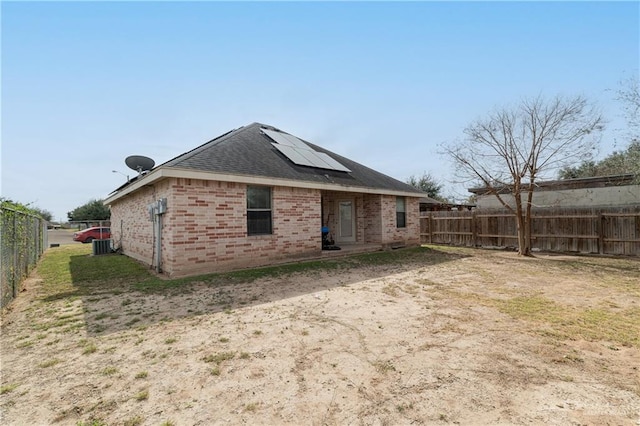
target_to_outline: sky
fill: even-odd
[[[441,144],[464,137],[464,127],[495,109],[532,96],[581,95],[596,103],[608,121],[598,154],[599,158],[626,146],[621,105],[615,98],[621,80],[638,74],[640,59],[640,2],[87,2],[1,2],[1,196],[53,212],[54,220],[67,220],[67,212],[93,199],[102,199],[136,173],[123,162],[128,155],[146,155],[160,164],[230,130],[255,122],[271,125],[400,180],[427,172],[444,184],[444,194],[460,198],[470,195],[453,182],[453,165],[439,153]]]

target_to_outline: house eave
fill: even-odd
[[[164,179],[173,178],[198,179],[202,180],[239,183],[254,185],[276,186],[349,192],[411,197],[420,198],[425,196],[420,192],[401,191],[378,188],[365,187],[328,183],[324,183],[249,175],[218,173],[171,167],[159,167],[132,184],[118,192],[107,197],[104,201],[104,205],[109,205],[122,198],[135,192],[145,186],[151,185]]]

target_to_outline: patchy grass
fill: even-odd
[[[626,346],[640,346],[640,308],[634,308],[615,312],[602,309],[588,308],[584,309],[560,304],[540,296],[520,296],[506,300],[488,300],[489,304],[496,306],[498,310],[515,318],[535,323],[543,327],[551,328],[555,335],[567,339],[583,339],[591,341],[610,341]]]
[[[105,422],[101,419],[89,419],[91,420],[84,421],[80,421],[76,423],[76,426],[107,426],[107,423]]]
[[[452,402],[472,390],[475,400],[467,398],[464,406],[473,408],[479,394],[495,385],[504,397],[507,392],[547,383],[552,389],[556,382],[596,383],[640,394],[632,369],[608,361],[614,356],[623,361],[640,346],[640,311],[631,281],[640,275],[633,267],[606,260],[589,260],[581,270],[582,257],[564,262],[545,258],[521,259],[506,253],[446,247],[409,249],[176,280],[160,280],[143,271],[127,276],[128,266],[120,269],[123,256],[105,256],[112,278],[102,281],[91,275],[70,273],[68,285],[44,282],[43,297],[33,303],[22,326],[6,344],[7,351],[18,356],[34,350],[43,369],[64,361],[63,369],[53,368],[29,375],[16,369],[0,393],[16,393],[14,412],[26,413],[37,397],[38,380],[31,376],[88,378],[116,398],[80,401],[56,395],[68,410],[63,422],[103,418],[110,424],[146,424],[151,420],[139,416],[165,411],[166,395],[176,394],[177,408],[206,413],[203,403],[233,407],[234,414],[250,418],[264,408],[254,395],[298,386],[301,398],[326,398],[326,413],[317,423],[345,423],[330,394],[367,405],[351,406],[348,416],[368,422],[383,418],[388,425],[421,420],[454,422],[459,420],[455,411],[435,404],[426,416],[423,406],[411,405],[435,390]],[[414,371],[423,371],[428,364],[428,374],[405,386]],[[215,389],[215,399],[199,399],[203,388]],[[176,381],[174,366],[189,363]],[[253,285],[241,284],[263,277],[276,278]],[[516,406],[508,421],[523,413]],[[63,343],[53,348],[45,346],[54,339]],[[84,254],[83,262],[94,262],[97,258]],[[344,380],[348,375],[359,379],[356,383]],[[504,400],[494,396],[492,407]],[[202,387],[191,390],[194,379]],[[469,346],[479,355],[469,357]],[[597,357],[590,348],[601,349]],[[30,349],[15,349],[18,344]],[[106,330],[104,335],[91,334]]]
[[[143,424],[144,420],[145,419],[141,416],[136,416],[126,420],[125,419],[124,426],[138,426]]]
[[[258,406],[256,403],[249,403],[244,406],[244,411],[247,412],[254,412],[257,410]]]
[[[101,374],[107,376],[111,376],[117,373],[118,371],[118,369],[116,367],[110,366],[105,368],[101,371]]]
[[[144,401],[148,399],[149,395],[149,391],[146,389],[144,389],[136,394],[133,398],[137,401]]]
[[[203,358],[204,362],[209,363],[215,363],[219,365],[220,364],[224,361],[233,359],[235,356],[235,352],[223,352],[215,354],[209,355]]]
[[[62,361],[54,358],[43,362],[39,364],[38,363],[38,367],[43,368],[48,368],[56,365]]]
[[[238,283],[249,283],[262,278],[274,278],[297,273],[308,273],[380,265],[395,265],[399,263],[418,262],[425,264],[435,264],[447,258],[453,259],[462,255],[454,251],[450,253],[429,247],[416,247],[407,249],[360,254],[344,258],[309,261],[223,273],[210,274],[176,279],[162,279],[152,275],[146,267],[126,256],[114,254],[98,256],[91,256],[91,247],[86,245],[68,245],[46,252],[37,270],[45,283],[42,288],[44,300],[57,300],[69,297],[90,295],[96,297],[103,293],[119,294],[132,290],[156,293],[179,288],[192,283],[204,283],[210,285],[222,285]],[[107,314],[98,314],[97,319],[105,319]],[[122,303],[125,307],[129,299],[124,299]]]
[[[143,379],[148,377],[148,372],[146,371],[141,371],[135,375],[135,379]]]
[[[85,346],[84,347],[82,353],[86,355],[94,353],[97,351],[97,347],[94,343],[90,343]]]
[[[374,367],[375,367],[376,371],[382,374],[385,374],[392,371],[396,371],[396,369],[394,365],[393,365],[391,361],[380,361],[373,363]]]
[[[129,284],[141,280],[149,279],[150,275],[146,268],[140,264],[125,256],[115,255],[91,256],[91,246],[83,245],[66,245],[47,252],[38,267],[38,273],[45,283],[41,288],[48,300],[54,300],[76,295],[87,295],[115,291],[124,284]],[[110,286],[103,286],[107,281]]]
[[[0,388],[0,395],[3,395],[11,392],[19,385],[14,383],[15,384],[10,384],[4,385],[1,387]]]

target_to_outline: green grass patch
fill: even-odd
[[[117,373],[118,371],[118,369],[116,367],[110,366],[105,368],[101,371],[101,374],[107,376],[111,376]]]
[[[258,406],[256,403],[249,403],[244,406],[244,411],[247,412],[254,412],[257,410]]]
[[[111,255],[91,256],[91,245],[68,245],[46,252],[38,267],[38,274],[43,278],[44,282],[42,289],[47,300],[55,300],[68,297],[114,291],[119,287],[149,278],[150,274],[145,267],[125,256],[115,254]]]
[[[148,399],[149,395],[149,391],[145,389],[137,393],[134,398],[138,401],[143,401]]]
[[[144,420],[145,419],[141,416],[135,416],[135,417],[125,420],[124,425],[125,426],[138,426],[143,424]]]
[[[509,315],[515,318],[524,319],[534,321],[538,321],[558,323],[565,317],[567,309],[561,305],[540,296],[521,296],[506,300],[494,300],[500,311]]]
[[[373,363],[373,365],[377,372],[384,374],[385,374],[392,371],[396,371],[396,370],[395,366],[390,362],[392,361],[378,361]]]
[[[51,359],[38,364],[38,367],[43,368],[48,368],[56,365],[62,361],[58,359]]]
[[[368,267],[375,265],[400,265],[412,262],[420,262],[425,265],[435,264],[444,261],[459,258],[459,254],[449,254],[427,247],[415,247],[406,249],[360,254],[338,259],[314,260],[281,265],[241,270],[225,273],[210,274],[171,280],[162,280],[155,277],[138,282],[133,286],[136,290],[149,292],[166,290],[195,282],[206,283],[212,285],[221,285],[239,283],[250,283],[260,279],[269,278],[275,278],[298,273],[308,273],[338,270],[347,268]]]
[[[107,426],[107,423],[100,419],[91,419],[87,421],[80,421],[76,423],[76,426]]]
[[[143,379],[148,377],[148,372],[146,371],[141,371],[135,375],[135,379]]]
[[[262,278],[275,278],[290,274],[337,270],[345,268],[368,267],[373,265],[400,264],[416,261],[426,265],[459,258],[459,254],[451,254],[428,247],[416,247],[407,249],[361,254],[343,258],[309,261],[229,272],[166,280],[152,275],[146,267],[126,256],[114,254],[95,256],[91,256],[91,246],[79,244],[63,246],[46,252],[37,269],[44,282],[42,289],[45,300],[56,300],[90,295],[94,298],[101,293],[118,294],[132,290],[155,293],[180,288],[192,283],[205,283],[211,285],[224,285],[238,283],[249,283]],[[106,313],[96,315],[96,320],[106,318]]]
[[[605,341],[614,342],[626,346],[640,346],[640,308],[634,308],[615,312],[602,309],[584,309],[560,304],[540,296],[521,296],[506,300],[498,300],[492,299],[490,303],[497,307],[499,311],[518,319],[534,322],[549,327],[553,331],[545,330],[545,333],[568,339],[582,339],[590,341]]]
[[[223,352],[215,354],[209,355],[203,358],[204,361],[208,363],[214,363],[219,364],[223,362],[224,361],[233,359],[235,356],[235,352]]]
[[[18,384],[8,384],[0,387],[0,395],[4,395],[4,394],[12,392],[16,387],[17,389]]]
[[[94,353],[97,351],[97,346],[93,343],[88,343],[83,349],[82,353],[86,355]]]

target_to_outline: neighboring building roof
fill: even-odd
[[[535,191],[551,191],[587,188],[598,188],[615,186],[630,185],[636,183],[636,176],[633,174],[616,175],[596,177],[568,179],[536,182],[535,187]],[[486,187],[468,188],[469,192],[479,195],[486,195],[490,192]],[[498,193],[510,193],[510,188],[505,186],[498,189]]]
[[[467,203],[453,203],[442,201],[440,201],[430,197],[423,197],[419,199],[420,211],[425,211],[457,210],[463,209],[470,210],[475,208],[477,206],[475,204]]]
[[[407,184],[313,144],[302,140],[316,151],[326,154],[350,170],[347,172],[296,165],[272,145],[273,140],[262,132],[262,128],[287,133],[273,127],[259,123],[251,124],[228,132],[192,150],[178,156],[158,166],[146,174],[134,179],[115,190],[105,203],[117,199],[120,193],[130,193],[146,181],[154,180],[163,176],[173,176],[178,177],[189,172],[212,174],[220,176],[235,177],[263,178],[270,180],[304,182],[307,186],[339,190],[339,188],[363,188],[372,192],[379,190],[389,193],[397,193],[406,195],[425,196],[423,192]],[[158,172],[164,170],[164,174]]]
[[[419,203],[422,204],[438,204],[436,205],[443,204],[447,204],[443,202],[427,196],[426,196],[419,198]]]

